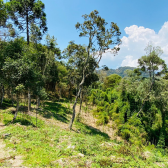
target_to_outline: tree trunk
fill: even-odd
[[[1,92],[1,107],[3,102],[4,96],[4,87],[2,83],[1,87],[2,85]]]
[[[77,102],[77,100],[81,93],[81,87],[80,85],[79,89],[78,93],[77,93],[73,107],[73,112],[72,116],[69,127],[70,131],[72,129],[72,125],[74,121],[75,117],[75,109]]]
[[[11,95],[12,103],[12,107],[14,105],[13,92],[13,90],[11,90]]]
[[[62,97],[62,87],[60,87],[60,88],[59,92],[60,90],[59,97],[59,102]]]
[[[79,112],[77,117],[77,121],[80,121],[81,110],[82,104],[82,90],[81,88],[80,101],[80,105]]]
[[[9,86],[7,89],[7,95],[9,99],[11,99],[10,88]]]
[[[79,97],[81,93],[82,87],[84,83],[86,76],[85,72],[87,67],[88,62],[90,57],[90,49],[92,46],[91,32],[90,30],[89,44],[87,48],[87,51],[88,55],[86,60],[85,65],[83,68],[82,80],[80,84],[79,85],[79,89],[77,94],[75,100],[73,107],[73,112],[69,127],[70,131],[72,129],[72,125],[74,121],[75,117],[75,109],[78,97]]]
[[[17,105],[15,114],[12,122],[14,122],[17,116],[19,108],[19,96],[17,94]]]
[[[71,83],[70,85],[68,98],[70,101],[71,97]]]
[[[26,93],[24,93],[24,106],[26,106],[26,101],[27,103],[26,97],[27,99]]]
[[[30,89],[28,87],[28,112],[32,111],[31,110],[31,98]]]
[[[82,105],[83,99],[83,95],[81,90],[80,99],[80,105],[79,114],[80,116]]]
[[[36,105],[37,110],[38,109],[40,105],[40,100],[39,96],[37,96]]]
[[[29,45],[29,25],[28,14],[28,10],[27,13],[26,20],[26,24],[27,32],[26,30],[27,36],[27,45]]]

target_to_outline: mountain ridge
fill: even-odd
[[[122,78],[126,76],[127,75],[123,72],[126,70],[132,70],[136,69],[136,67],[124,66],[125,67],[120,67],[117,69],[110,69],[104,72],[108,73],[107,74],[107,76],[111,75],[112,74],[117,74],[121,76]],[[145,77],[149,77],[149,75],[147,73],[143,72],[142,71],[142,76]],[[99,74],[101,70],[96,71],[99,73],[97,74]]]

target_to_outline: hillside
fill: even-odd
[[[92,109],[91,105],[87,110],[83,107],[81,115],[82,120],[76,121],[72,131],[68,131],[68,126],[71,115],[71,108],[72,104],[68,103],[52,102],[46,102],[44,108],[41,108],[37,115],[37,124],[36,121],[36,110],[29,113],[24,113],[24,107],[22,106],[22,110],[19,114],[17,119],[14,124],[9,124],[13,116],[11,112],[14,108],[7,108],[3,110],[0,110],[1,122],[0,127],[1,147],[0,152],[0,167],[7,167],[24,166],[29,167],[117,167],[115,168],[122,167],[166,167],[168,162],[167,158],[160,153],[152,144],[147,147],[143,146],[140,147],[129,144],[125,141],[115,135],[115,123],[110,123],[106,126],[96,126],[96,120],[91,113]],[[77,106],[77,111],[79,110],[79,106]]]
[[[123,72],[126,70],[133,70],[137,68],[133,67],[126,66],[124,67],[120,67],[117,69],[108,69],[110,70],[106,71],[107,75],[108,76],[112,74],[117,74],[121,76],[122,78],[126,76],[127,75]],[[149,75],[146,73],[142,72],[142,76],[144,77],[148,77]],[[99,73],[100,73],[101,70],[96,71]]]

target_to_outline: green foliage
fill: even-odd
[[[11,131],[13,137],[19,139],[19,145],[9,137],[6,141],[9,147],[16,148],[18,153],[25,155],[27,159],[25,163],[34,167],[41,166],[57,167],[60,164],[53,162],[57,159],[75,156],[79,153],[84,154],[84,159],[80,159],[82,167],[87,167],[86,160],[90,157],[91,167],[123,166],[128,167],[144,167],[153,166],[154,162],[158,161],[166,155],[166,148],[168,145],[168,91],[167,73],[163,78],[159,76],[165,73],[167,69],[165,61],[160,58],[162,51],[159,47],[153,47],[149,44],[146,49],[147,54],[139,59],[139,68],[125,67],[121,67],[116,70],[108,70],[104,67],[108,72],[96,74],[94,69],[98,68],[99,58],[101,59],[102,53],[110,49],[110,45],[120,45],[120,31],[118,26],[112,22],[109,29],[107,29],[107,23],[99,14],[96,10],[87,15],[83,15],[84,23],[76,23],[76,29],[80,32],[79,36],[89,36],[87,46],[83,45],[78,45],[71,41],[63,53],[63,57],[59,48],[58,49],[55,36],[46,35],[46,45],[39,44],[43,34],[47,30],[46,21],[46,15],[44,12],[44,4],[40,1],[15,0],[5,3],[0,0],[0,24],[1,28],[7,28],[14,31],[13,24],[6,26],[6,21],[9,15],[21,33],[25,28],[27,32],[27,44],[23,37],[16,38],[5,42],[0,39],[0,96],[3,101],[4,92],[8,98],[2,103],[4,108],[15,103],[14,97],[21,101],[20,96],[25,95],[29,90],[33,98],[40,98],[43,102],[44,106],[38,113],[48,119],[58,120],[65,123],[69,122],[68,114],[72,113],[69,103],[66,108],[60,103],[55,103],[54,100],[45,103],[46,98],[55,99],[59,97],[74,97],[79,89],[82,89],[86,105],[88,102],[97,107],[92,113],[97,119],[97,125],[106,125],[112,120],[117,127],[117,134],[130,144],[113,146],[101,145],[105,141],[112,143],[109,139],[108,135],[86,125],[84,123],[76,122],[77,133],[64,131],[54,126],[50,127],[42,121],[38,120],[38,130],[34,128],[36,125],[36,119],[19,111],[18,117],[13,124],[19,123],[21,125],[10,125],[6,131]],[[139,150],[145,143],[154,144],[159,150],[150,158],[148,163],[144,161],[144,156],[138,153],[144,152]],[[7,124],[11,121],[13,116],[9,109],[10,115],[7,110],[3,115],[3,123]],[[70,143],[76,146],[74,150],[67,148]],[[67,58],[69,62],[57,61],[62,58]],[[110,156],[116,154],[116,162]],[[113,51],[118,52],[120,48],[113,48]],[[67,135],[64,141],[60,142],[64,135]],[[89,113],[87,104],[84,111]],[[149,150],[155,150],[151,144]],[[123,162],[121,164],[117,162],[117,158]],[[111,40],[114,36],[117,40]],[[135,153],[136,147],[139,152]],[[68,167],[75,167],[73,164]],[[47,158],[49,154],[52,158]],[[34,156],[38,156],[35,161]],[[29,44],[29,36],[31,41]],[[93,42],[97,42],[96,46]],[[146,78],[143,78],[144,74]],[[127,77],[120,79],[125,76]]]
[[[111,75],[106,77],[104,83],[105,88],[109,88],[113,87],[118,84],[119,84],[120,80],[121,80],[121,76],[120,76],[116,74],[111,74]]]
[[[166,71],[167,70],[166,66],[165,61],[160,58],[160,54],[161,56],[163,52],[159,46],[155,47],[154,48],[151,44],[147,44],[149,45],[145,48],[147,55],[148,56],[143,56],[139,59],[138,60],[139,66],[141,69],[141,70],[149,73],[150,78],[153,78],[154,81],[154,76],[156,75],[155,70],[156,72],[159,68],[160,65],[162,67],[161,71],[156,74],[160,75]]]
[[[7,2],[8,8],[8,12],[10,16],[10,17],[14,22],[14,23],[18,28],[20,31],[24,31],[26,28],[27,36],[27,42],[29,45],[29,32],[30,26],[32,23],[38,25],[39,25],[39,27],[42,31],[44,34],[47,30],[46,21],[46,15],[44,12],[44,7],[45,7],[41,0],[36,1],[34,0],[29,1],[25,0],[12,0],[9,2]]]
[[[163,129],[160,134],[158,144],[157,142],[157,147],[163,149],[165,148],[165,137],[163,131]]]
[[[144,145],[148,141],[154,144],[159,146],[160,148],[164,148],[167,141],[167,137],[165,132],[166,128],[167,107],[167,97],[166,99],[167,91],[167,81],[157,77],[151,73],[151,78],[145,78],[140,77],[140,71],[141,70],[137,69],[133,71],[127,70],[128,77],[121,79],[118,86],[112,87],[105,90],[95,90],[93,95],[91,91],[91,96],[95,103],[99,107],[93,112],[98,119],[98,123],[103,124],[104,122],[108,123],[111,118],[116,124],[118,128],[118,135],[130,142],[130,143],[138,145]],[[157,48],[155,52],[151,53],[147,56],[146,56],[144,61],[146,65],[144,66],[149,66],[148,71],[153,72],[150,68],[151,64],[150,64],[149,60],[156,57],[154,64],[156,66],[163,64],[162,69],[164,73],[166,67],[163,61],[156,55],[161,51]],[[159,134],[162,129],[163,133]],[[153,83],[153,79],[156,81]],[[107,103],[111,103],[108,106]],[[106,76],[106,81],[108,78]],[[139,113],[141,115],[138,117]]]
[[[25,89],[24,85],[20,84],[17,86],[16,85],[15,92],[20,93]]]
[[[3,0],[0,0],[0,27],[3,26],[7,25],[6,24],[6,21],[8,17],[8,15],[5,4],[4,4]]]

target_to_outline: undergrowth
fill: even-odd
[[[36,125],[36,118],[28,115],[23,114],[19,112],[17,120],[13,124],[9,124],[0,134],[0,137],[3,138],[2,134],[9,133],[11,134],[4,139],[7,148],[14,149],[15,153],[23,156],[24,161],[24,165],[29,167],[117,167],[115,168],[121,167],[125,168],[130,167],[159,167],[159,164],[165,167],[168,166],[168,156],[166,152],[164,153],[154,147],[154,145],[142,146],[134,145],[129,143],[125,141],[121,142],[114,140],[110,140],[109,136],[105,133],[104,133],[81,122],[75,122],[75,131],[70,131],[62,129],[58,126],[52,125],[48,125],[43,121],[38,118],[37,121],[37,128]],[[13,116],[9,110],[1,110],[1,119],[4,124],[8,124],[12,120]],[[45,111],[47,109],[50,115],[46,118],[51,118],[51,115],[56,121],[58,118],[53,108],[49,109],[47,105],[43,110]],[[61,114],[66,118],[61,120],[66,124],[67,118],[63,113]],[[42,116],[46,117],[43,113]]]

